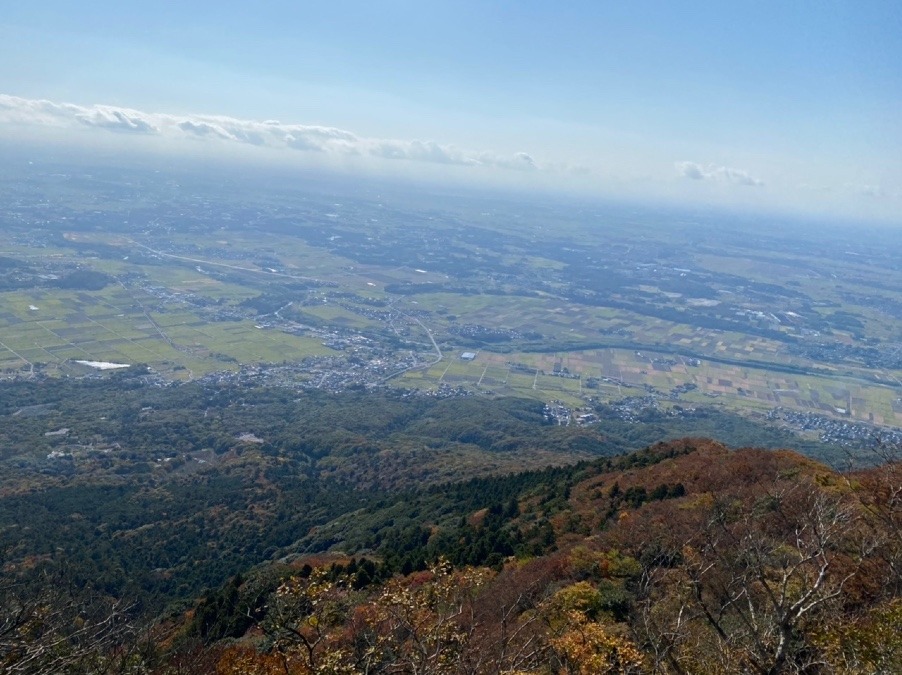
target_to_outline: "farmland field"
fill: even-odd
[[[742,223],[679,225],[683,232],[703,232],[710,243],[684,248],[660,218],[614,209],[588,219],[563,205],[538,207],[528,214],[519,204],[497,201],[480,205],[443,197],[425,220],[405,204],[410,195],[336,196],[319,186],[299,195],[278,184],[224,194],[206,183],[174,195],[171,186],[147,184],[160,197],[87,210],[74,192],[51,219],[19,193],[0,234],[0,375],[7,378],[101,374],[85,362],[149,365],[162,379],[181,380],[254,376],[285,385],[328,388],[396,386],[424,391],[526,396],[578,408],[596,402],[638,401],[663,407],[714,406],[759,417],[781,409],[891,430],[902,426],[902,336],[898,321],[902,291],[896,244],[879,231],[867,241],[826,229],[816,250],[774,227],[755,240],[745,236]],[[56,180],[40,175],[34,185]]]

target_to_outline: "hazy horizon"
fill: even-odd
[[[290,167],[567,195],[899,224],[902,211],[902,13],[891,3],[760,4],[739,8],[706,3],[643,2],[624,7],[579,3],[563,8],[531,3],[393,3],[375,8],[355,1],[319,9],[272,1],[258,11],[199,2],[179,9],[125,7],[103,1],[77,8],[61,1],[9,8],[0,24],[0,62],[8,73],[0,92],[0,138],[126,153],[142,151],[273,163]]]

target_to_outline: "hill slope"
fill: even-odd
[[[183,645],[206,644],[201,650],[221,672],[388,672],[469,673],[510,672],[651,672],[668,673],[897,672],[902,664],[902,641],[897,630],[902,613],[902,503],[902,466],[897,462],[847,476],[790,451],[737,450],[704,439],[683,439],[630,455],[523,476],[484,481],[423,495],[406,506],[418,518],[419,536],[409,536],[410,526],[387,525],[370,553],[353,558],[337,551],[351,542],[336,544],[336,553],[261,567],[205,598],[175,632]],[[503,547],[515,548],[517,555],[501,556]],[[380,513],[391,522],[394,506]]]

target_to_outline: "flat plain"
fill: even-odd
[[[149,365],[163,380],[242,377],[250,371],[285,385],[328,388],[393,386],[435,393],[450,391],[525,396],[579,408],[594,402],[650,401],[661,407],[715,406],[759,417],[783,410],[882,429],[902,426],[902,253],[892,233],[806,223],[753,223],[723,214],[675,218],[617,206],[519,202],[510,198],[436,196],[434,201],[402,191],[339,193],[330,183],[294,188],[278,182],[225,191],[212,182],[172,184],[143,177],[145,193],[138,199],[120,176],[121,199],[98,210],[89,180],[76,190],[60,187],[77,169],[51,175],[36,168],[33,175],[0,184],[7,194],[0,238],[0,371],[3,378],[100,374],[82,362]],[[55,190],[61,197],[51,208],[35,196]]]

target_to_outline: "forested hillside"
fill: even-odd
[[[203,600],[181,635],[200,641],[221,672],[406,672],[459,673],[506,672],[761,672],[897,672],[902,664],[902,639],[899,635],[902,546],[902,467],[897,463],[845,476],[789,451],[731,450],[711,441],[690,439],[656,446],[625,459],[598,461],[521,482],[508,501],[511,480],[481,485],[483,507],[463,489],[442,496],[465,512],[458,521],[442,525],[430,515],[422,519],[421,537],[389,538],[361,558],[314,558],[256,570]],[[417,556],[412,571],[391,575],[400,551]]]
[[[484,485],[472,479],[500,476],[622,454],[669,437],[714,434],[733,443],[779,447],[791,444],[792,435],[714,410],[681,417],[658,416],[630,423],[610,417],[588,426],[559,426],[544,411],[543,403],[527,399],[471,397],[438,398],[391,392],[301,393],[289,389],[198,385],[148,386],[144,369],[137,368],[100,380],[19,381],[1,384],[0,410],[0,545],[8,573],[65,564],[74,580],[117,597],[133,597],[154,608],[190,597],[257,563],[294,553],[324,550],[336,542],[364,550],[382,542],[382,537],[418,537],[424,515],[444,508],[449,515],[469,506],[466,493],[482,499],[496,489],[512,500],[527,480],[542,481],[545,474],[499,480]],[[383,512],[391,514],[391,527],[375,519]],[[509,555],[517,544],[513,542],[497,554]],[[422,501],[421,510],[408,507]]]
[[[898,627],[902,614],[902,466],[889,448],[880,467],[843,474],[790,451],[736,450],[708,440],[688,439],[654,445],[640,452],[533,472],[427,487],[396,500],[383,496],[296,541],[280,560],[249,568],[187,606],[172,605],[140,632],[124,619],[132,611],[107,593],[42,586],[5,588],[6,623],[15,639],[3,652],[8,664],[73,664],[71,672],[98,672],[102,668],[164,673],[664,673],[899,672],[902,656]],[[62,617],[76,606],[84,617],[72,626]],[[58,613],[45,609],[51,596]]]

